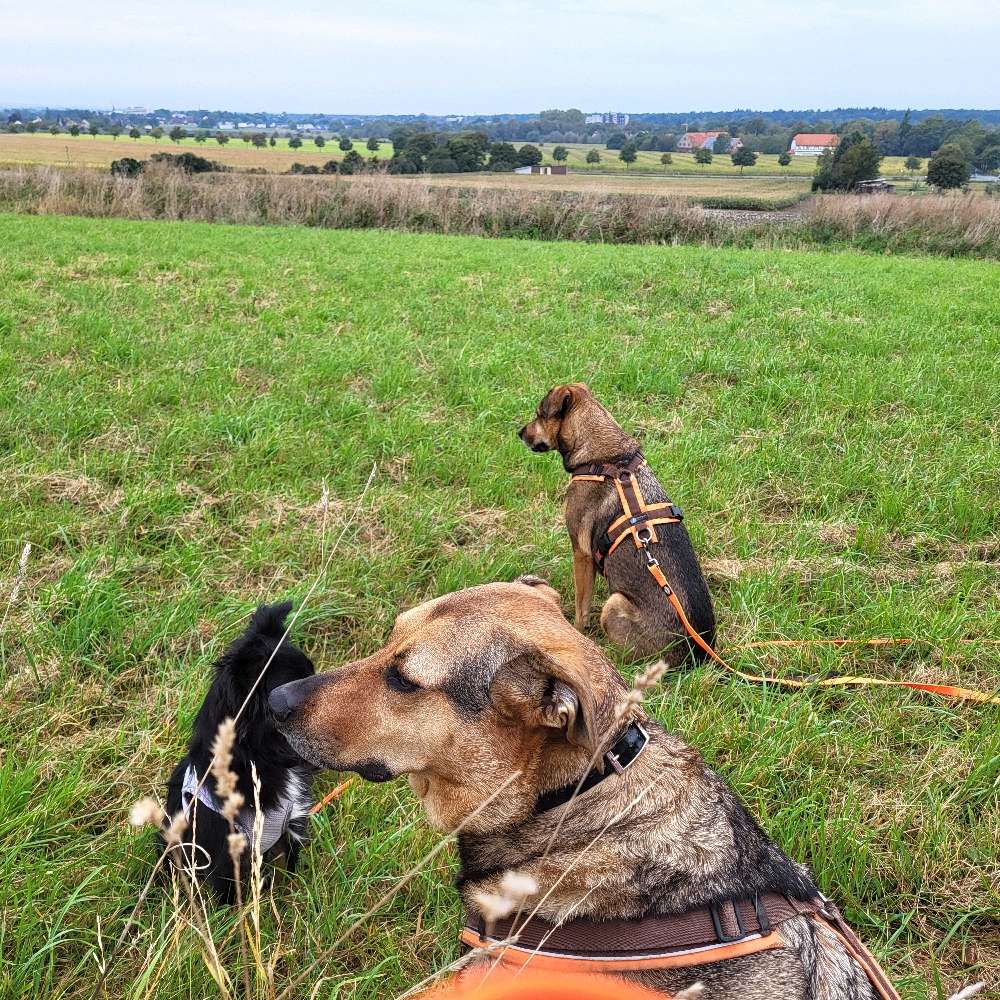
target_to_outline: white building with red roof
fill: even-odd
[[[794,136],[791,142],[790,151],[792,155],[800,156],[811,155],[818,156],[828,149],[833,150],[839,143],[840,138],[837,134],[825,133],[799,133]]]
[[[689,152],[701,148],[714,149],[715,140],[722,134],[721,129],[716,131],[686,132],[677,142],[677,150]],[[743,145],[742,139],[732,138],[729,144],[730,153]]]

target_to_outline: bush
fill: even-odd
[[[181,154],[157,153],[152,155],[149,162],[172,168],[182,170],[187,173],[229,172],[230,168],[224,165],[189,152],[185,152]]]
[[[314,164],[306,165],[296,162],[294,162],[286,173],[298,175],[317,175],[321,173],[320,168]]]
[[[128,177],[133,177],[137,176],[142,172],[143,166],[142,162],[132,157],[125,157],[111,162],[110,172],[113,176]]]
[[[535,146],[531,144],[523,144],[517,152],[517,166],[530,166],[540,164],[543,158],[541,151]]]
[[[939,149],[929,161],[927,172],[927,182],[942,190],[961,188],[967,184],[971,175],[971,169],[964,150],[958,144],[946,144]]]

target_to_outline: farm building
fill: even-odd
[[[677,141],[677,149],[681,151],[692,151],[703,147],[713,151],[716,139],[721,135],[722,131],[707,131],[703,132],[687,132]],[[729,146],[729,153],[743,146],[743,141],[737,138],[731,138]]]
[[[839,136],[835,134],[823,133],[799,133],[794,136],[791,142],[790,151],[793,155],[799,156],[804,155],[820,155],[826,150],[835,148],[839,142]]]
[[[534,165],[519,167],[514,170],[515,173],[522,174],[555,175],[566,175],[568,171],[566,165],[562,164],[549,165],[545,164],[538,164]]]

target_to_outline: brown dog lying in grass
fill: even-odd
[[[613,952],[610,970],[667,993],[703,983],[705,999],[871,1000],[873,994],[864,970],[818,911],[817,890],[810,874],[769,839],[720,777],[708,768],[694,749],[647,718],[608,658],[564,619],[557,592],[536,577],[451,593],[400,614],[384,648],[359,661],[273,690],[269,701],[278,726],[295,750],[318,767],[353,771],[375,782],[406,775],[435,828],[459,832],[460,891],[467,910],[466,943],[476,948],[510,938],[509,927],[497,928],[494,901],[515,883],[539,948],[517,946],[504,951],[543,966],[554,949],[577,970],[608,971],[580,958],[580,948],[605,948]],[[680,953],[649,958],[650,946],[666,948],[677,919],[684,920]],[[710,950],[691,943],[707,927],[716,945]],[[646,956],[621,963],[622,951]]]
[[[606,471],[634,469],[635,479],[646,504],[664,504],[670,500],[648,466],[643,463],[638,441],[626,433],[582,383],[554,387],[539,404],[535,418],[519,430],[519,436],[533,452],[559,451],[566,471],[583,477],[571,481],[566,500],[565,519],[572,544],[577,628],[583,630],[588,627],[595,576],[599,569],[607,578],[610,596],[602,608],[600,623],[607,637],[640,658],[660,653],[674,665],[691,649],[700,658],[705,654],[689,640],[679,617],[647,569],[645,558],[628,535],[598,564],[602,551],[609,547],[608,530],[622,514],[622,500],[613,478],[592,476],[599,466]],[[680,521],[657,524],[649,529],[654,539],[650,547],[694,628],[710,646],[715,642],[715,617],[708,588],[684,525]]]

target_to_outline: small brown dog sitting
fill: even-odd
[[[554,387],[539,404],[535,418],[521,429],[518,435],[533,452],[559,451],[566,471],[573,475],[566,501],[565,518],[572,545],[576,606],[575,625],[582,630],[588,626],[596,571],[606,575],[610,594],[602,609],[600,623],[607,637],[640,658],[660,653],[672,664],[681,661],[689,647],[699,657],[706,655],[690,639],[678,615],[648,567],[644,552],[637,551],[643,538],[695,630],[711,646],[715,638],[715,619],[709,591],[678,508],[673,505],[643,458],[638,441],[625,432],[582,382]]]

